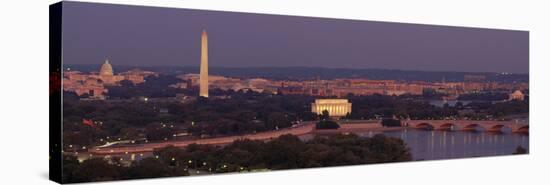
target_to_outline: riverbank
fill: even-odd
[[[405,129],[408,127],[384,127],[381,123],[377,122],[367,121],[369,122],[360,123],[344,124],[340,124],[340,128],[336,129],[314,129],[310,132],[313,134],[342,134],[353,133],[372,132],[376,132],[395,131]]]

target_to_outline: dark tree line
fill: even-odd
[[[463,94],[458,97],[458,100],[468,100],[487,101],[499,101],[508,99],[509,97],[507,93],[496,93],[487,92],[483,93],[475,93]]]
[[[446,117],[458,115],[458,108],[447,106],[441,107],[437,107],[428,103],[427,101],[417,101],[422,97],[396,96],[388,96],[376,94],[375,95],[365,96],[348,96],[348,98],[352,104],[352,113],[346,118],[353,119],[374,119],[392,117],[396,117],[400,119],[404,119],[408,118],[415,119],[442,119]]]
[[[470,103],[466,106],[473,110],[476,114],[489,115],[495,118],[499,118],[511,115],[522,114],[529,113],[529,104],[528,100],[521,101],[517,100],[509,101],[495,103],[487,102],[474,102]]]
[[[144,78],[145,82],[138,84],[134,84],[130,81],[126,80],[121,81],[119,86],[107,86],[108,96],[113,99],[129,99],[135,97],[148,97],[152,98],[165,97],[175,97],[179,93],[183,93],[183,91],[177,88],[169,87],[170,85],[178,83],[183,82],[182,80],[174,76],[166,75],[161,75],[157,76],[149,76]]]
[[[374,94],[370,96],[347,96],[353,107],[350,115],[345,118],[352,119],[371,119],[396,117],[398,119],[444,119],[450,117],[460,118],[465,117],[471,119],[486,119],[487,117],[500,118],[511,115],[528,113],[529,100],[519,101],[506,101],[495,103],[488,101],[474,101],[465,105],[461,102],[457,102],[453,107],[445,103],[441,108],[430,104],[426,101],[418,100],[421,97],[401,96],[387,96]],[[459,114],[464,110],[471,110],[474,114]]]

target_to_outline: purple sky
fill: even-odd
[[[63,16],[64,64],[101,64],[106,57],[115,65],[155,66],[160,65],[198,66],[200,61],[200,37],[202,28],[207,30],[209,37],[209,66],[243,67],[294,66],[352,68],[370,68],[439,71],[498,72],[529,73],[529,33],[525,31],[516,31],[452,27],[316,18],[238,13],[150,7],[128,6],[71,2],[65,2]]]

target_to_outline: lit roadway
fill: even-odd
[[[182,141],[168,141],[156,143],[134,144],[124,146],[114,147],[93,147],[88,151],[92,154],[105,155],[127,153],[134,153],[151,152],[155,149],[166,147],[171,145],[177,147],[185,147],[193,143],[197,144],[216,145],[223,145],[231,143],[236,140],[242,139],[261,140],[267,140],[279,137],[279,136],[287,134],[297,135],[301,135],[309,133],[313,130],[315,125],[314,122],[305,122],[300,124],[299,124],[294,127],[281,129],[274,131],[270,131],[252,134],[233,136],[220,137],[214,138],[198,139]]]

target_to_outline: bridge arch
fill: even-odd
[[[437,130],[452,130],[452,129],[457,127],[457,125],[453,123],[442,123],[444,124],[440,124],[437,128]]]
[[[491,132],[502,132],[502,129],[505,128],[511,128],[503,124],[491,124],[493,125],[489,125],[486,127],[486,131]]]
[[[513,130],[513,132],[520,133],[528,133],[529,131],[529,125],[523,125],[525,126],[521,126],[514,129],[516,130]]]
[[[463,126],[462,130],[465,131],[476,131],[476,127],[477,128],[481,127],[481,125],[477,123],[472,123],[468,124],[464,126]]]
[[[429,123],[423,122],[424,123],[420,123],[415,126],[415,128],[419,129],[432,130],[435,128],[434,125],[433,125]]]

